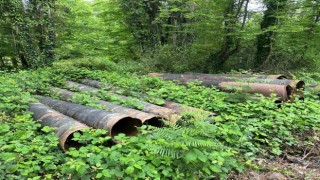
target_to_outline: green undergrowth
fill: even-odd
[[[85,68],[69,66],[65,67],[56,65],[56,67],[29,71],[22,71],[15,73],[3,73],[0,77],[0,174],[1,179],[120,179],[206,179],[215,178],[226,179],[231,171],[240,172],[247,167],[252,166],[251,162],[258,156],[272,157],[284,153],[284,148],[293,147],[302,142],[309,145],[315,142],[313,135],[319,128],[320,114],[319,110],[320,102],[313,93],[307,91],[304,101],[298,101],[290,103],[275,104],[274,98],[267,98],[260,96],[259,100],[245,99],[233,100],[243,95],[235,93],[231,95],[212,88],[201,87],[195,83],[191,83],[187,86],[180,86],[168,81],[163,81],[158,78],[142,76],[131,71],[125,72],[123,68],[108,70],[90,70]],[[64,153],[59,148],[57,138],[51,128],[42,127],[32,119],[32,115],[28,110],[28,104],[37,100],[32,96],[38,94],[59,98],[57,94],[52,94],[50,87],[54,86],[64,88],[66,79],[76,81],[85,78],[98,80],[126,89],[117,93],[133,97],[128,101],[122,101],[110,95],[111,90],[106,88],[98,91],[100,95],[77,92],[72,101],[81,104],[102,108],[94,102],[99,99],[103,99],[132,108],[141,109],[136,100],[141,99],[161,105],[164,101],[158,99],[165,99],[217,113],[218,116],[210,118],[195,118],[191,116],[185,116],[175,125],[167,123],[165,128],[142,126],[138,136],[129,138],[121,134],[115,138],[121,143],[110,146],[110,137],[106,136],[106,130],[98,130],[90,129],[74,135],[74,139],[83,145],[78,149],[71,148],[68,152]],[[148,98],[141,98],[137,93],[148,94]]]

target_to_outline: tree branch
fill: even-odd
[[[244,11],[245,15],[244,13],[243,21],[241,26],[241,30],[243,30],[245,25],[248,14],[248,5],[250,0],[247,0],[246,3]]]

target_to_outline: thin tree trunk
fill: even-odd
[[[19,57],[23,68],[26,69],[30,67],[30,66],[25,57],[23,53],[19,53]]]
[[[250,0],[247,0],[246,3],[244,10],[244,14],[243,21],[241,26],[241,30],[243,30],[245,26],[246,21],[248,16],[248,7]]]
[[[4,64],[3,58],[4,57],[0,56],[0,67],[5,67],[5,62]]]
[[[16,58],[14,57],[11,58],[11,59],[13,67],[14,68],[18,68],[18,62]]]
[[[319,10],[317,15],[315,19],[315,23],[318,23],[320,20],[320,10]]]

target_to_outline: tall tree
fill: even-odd
[[[205,64],[204,72],[217,71],[221,69],[224,64],[229,58],[231,56],[238,52],[238,51],[240,47],[240,37],[235,32],[243,30],[247,17],[247,11],[249,0],[241,0],[237,1],[233,0],[228,0],[226,4],[226,5],[223,16],[224,16],[223,21],[223,30],[224,28],[223,37],[223,41],[220,50],[217,52],[213,52],[210,56]],[[244,14],[242,17],[242,23],[240,28],[237,26],[241,19],[242,9],[244,6]]]
[[[273,43],[273,39],[275,36],[275,31],[271,29],[271,28],[279,23],[279,17],[281,14],[285,9],[287,2],[287,0],[264,0],[264,4],[265,4],[267,9],[265,10],[264,14],[263,19],[260,25],[262,32],[261,34],[257,36],[257,48],[255,66],[256,68],[260,68],[266,61],[268,61],[271,55],[272,51]]]
[[[18,67],[18,58],[23,68],[36,67],[40,67],[44,65],[49,65],[52,61],[54,54],[53,55],[54,47],[54,28],[52,15],[54,11],[54,0],[39,1],[35,0],[24,1],[18,0],[7,0],[1,2],[1,16],[3,27],[2,33],[3,32],[12,39],[9,43],[13,50],[9,53],[3,54],[3,56],[11,56],[13,66]]]

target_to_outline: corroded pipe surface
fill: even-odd
[[[287,79],[287,77],[283,75],[272,75],[250,74],[208,74],[192,73],[176,74],[158,73],[149,73],[148,76],[155,77],[161,77],[165,78],[166,76],[171,75],[178,77],[187,77],[185,78],[195,77],[195,79],[204,78],[220,77],[239,78],[248,78],[267,79]]]
[[[187,111],[192,111],[201,112],[204,114],[208,115],[208,117],[214,116],[218,115],[216,114],[215,113],[192,107],[188,106],[185,106],[181,104],[170,101],[165,101],[164,107],[175,110],[177,113],[182,114]],[[110,84],[100,82],[100,81],[85,79],[81,80],[80,81],[80,82],[86,85],[91,86],[98,88],[105,88],[105,87],[112,90],[125,90],[125,89],[118,87],[116,87]],[[134,93],[143,98],[149,98],[147,97],[154,98],[150,96],[145,94],[139,93],[134,92]]]
[[[167,74],[155,73],[151,73],[148,75],[153,76],[160,77],[165,80],[178,81],[177,83],[180,84],[185,84],[189,82],[197,81],[201,81],[201,85],[208,87],[214,86],[219,87],[219,84],[225,82],[235,82],[259,84],[266,84],[281,85],[288,86],[293,87],[293,91],[288,87],[287,88],[291,92],[287,92],[291,95],[290,98],[294,94],[298,96],[300,98],[302,98],[303,94],[303,92],[298,90],[303,90],[305,85],[306,84],[302,81],[295,80],[279,79],[274,79],[275,78],[282,78],[282,76],[280,75],[242,75],[240,74],[241,78],[237,77],[237,75],[233,75],[229,76],[229,74],[224,75],[206,74]],[[268,79],[270,78],[274,78],[272,79]]]
[[[162,127],[164,124],[162,121],[162,119],[160,117],[153,114],[147,113],[137,110],[125,107],[105,101],[101,100],[96,100],[95,102],[98,104],[100,104],[108,111],[115,113],[120,113],[125,114],[134,118],[139,119],[144,123],[142,124],[149,125],[158,127]],[[67,90],[54,87],[54,88],[51,89],[55,92],[58,92],[62,97],[62,98],[66,100],[70,100],[74,95],[74,93],[70,91]]]
[[[118,88],[115,87],[110,84],[105,83],[101,83],[100,81],[85,79],[83,79],[79,80],[80,83],[90,86],[97,88],[105,88],[113,90],[112,88],[118,89]],[[118,90],[122,90],[122,88],[121,88]],[[72,81],[67,81],[70,82]]]
[[[229,92],[233,92],[237,91],[254,94],[254,93],[258,93],[262,94],[266,96],[270,96],[273,92],[274,93],[279,97],[280,97],[282,101],[288,101],[292,96],[294,92],[294,89],[289,85],[283,85],[267,84],[251,83],[237,82],[233,82],[222,80],[202,80],[201,82],[200,80],[200,85],[208,87],[214,86],[223,91]],[[178,84],[182,84],[184,85],[190,82],[193,82],[197,80],[193,79],[175,78],[169,77],[171,78],[163,78],[166,80],[176,80]]]
[[[291,86],[285,85],[262,84],[255,83],[251,83],[231,82],[223,82],[218,85],[219,90],[220,89],[226,91],[235,91],[237,87],[244,88],[239,90],[250,94],[259,93],[265,95],[265,96],[269,96],[273,93],[274,93],[284,101],[288,101],[293,93],[293,89]]]
[[[56,128],[55,132],[59,139],[59,143],[61,148],[65,151],[67,151],[70,147],[74,147],[76,148],[80,146],[80,144],[73,140],[72,141],[73,135],[73,133],[80,131],[80,130],[90,128],[87,126],[77,121],[76,120],[62,114],[48,107],[41,103],[31,103],[28,111],[33,112],[33,118],[43,126],[55,127]]]
[[[46,97],[39,97],[40,102],[54,109],[59,112],[75,119],[91,127],[99,129],[108,129],[111,137],[118,135],[119,133],[123,133],[129,136],[133,136],[139,133],[136,127],[142,126],[142,122],[139,119],[133,118],[124,114],[108,112],[103,110],[97,109],[90,107],[76,104],[58,100]]]
[[[136,102],[141,104],[143,107],[141,110],[141,111],[153,114],[158,115],[163,118],[168,120],[173,123],[176,123],[179,118],[181,118],[179,114],[177,114],[177,112],[171,109],[159,106],[143,101],[137,100]],[[92,89],[92,87],[85,85],[79,83],[68,81],[67,83],[67,87],[70,88],[78,88],[79,91],[93,91],[91,90],[86,90],[90,88],[89,87]],[[108,93],[111,95],[115,96],[120,99],[127,100],[129,100],[129,97],[124,96],[112,93]],[[94,88],[94,90],[98,90],[96,89]]]
[[[150,73],[149,76],[161,77],[165,80],[197,80],[201,81],[206,80],[218,81],[229,82],[237,82],[258,83],[270,84],[283,85],[289,85],[297,89],[303,89],[305,85],[303,81],[282,79],[283,75],[244,75],[240,74],[239,77],[235,74],[232,75],[226,74],[217,75],[215,74],[168,74],[154,73]]]

